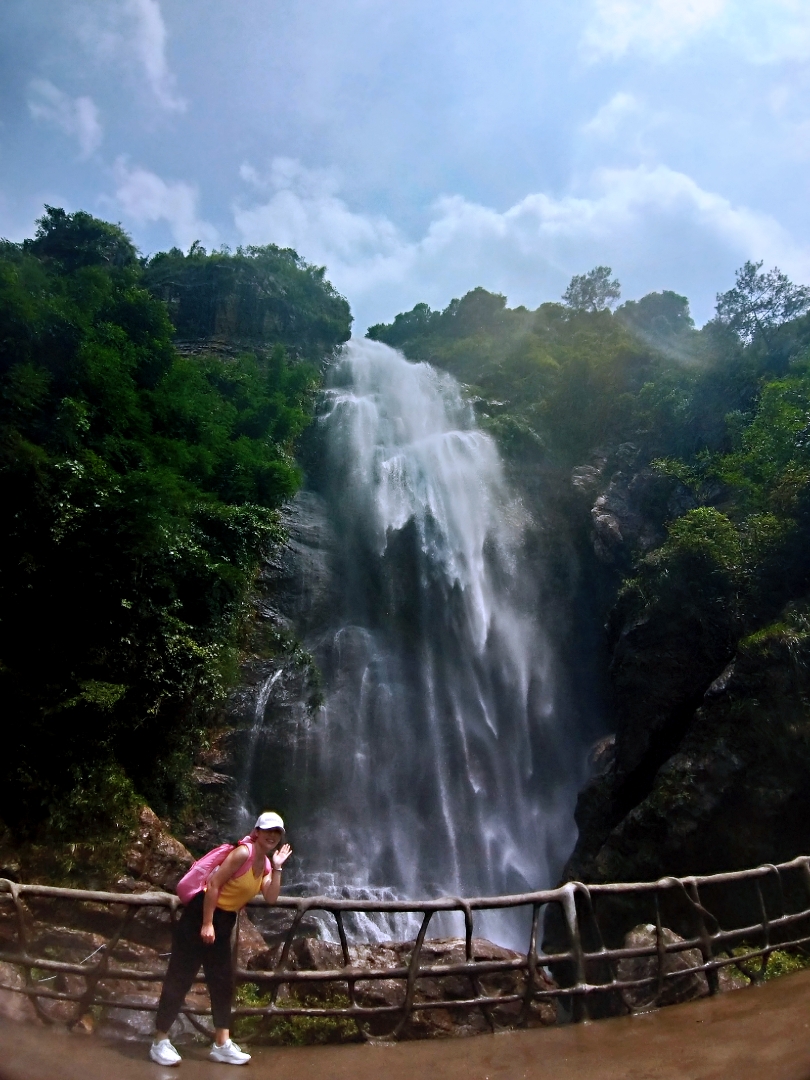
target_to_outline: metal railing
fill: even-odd
[[[750,983],[763,978],[770,953],[777,949],[801,950],[810,943],[810,856],[784,863],[711,876],[666,877],[654,882],[589,885],[572,881],[559,888],[517,895],[466,899],[448,897],[423,901],[342,900],[323,897],[281,897],[275,907],[289,912],[289,924],[266,970],[236,969],[237,984],[255,984],[259,1004],[236,1004],[235,1017],[327,1017],[353,1020],[363,1037],[396,1039],[405,1036],[420,1014],[449,1009],[454,1015],[479,1013],[490,1029],[526,1026],[544,1004],[553,1007],[553,1016],[573,1020],[655,1006],[665,1000],[674,980],[705,979],[705,993],[717,993],[723,968],[741,970]],[[0,961],[22,974],[3,988],[28,996],[42,1021],[54,1022],[48,1002],[72,1003],[72,1013],[59,1019],[73,1025],[92,1009],[156,1010],[158,993],[127,997],[126,984],[159,984],[165,975],[165,964],[145,961],[136,966],[113,962],[126,941],[143,941],[151,932],[143,916],[158,917],[155,932],[166,944],[168,930],[178,915],[179,899],[164,892],[124,894],[23,884],[0,878]],[[401,946],[397,966],[363,966],[345,931],[347,913],[422,915],[415,941]],[[530,928],[526,952],[482,960],[474,932],[477,913],[525,909]],[[342,963],[324,970],[297,967],[296,950],[306,916],[314,912],[334,921]],[[460,912],[464,919],[463,960],[432,964],[426,957],[427,934],[434,915]],[[101,935],[102,943],[80,963],[60,958],[58,946],[42,944],[55,919]],[[624,947],[625,934],[646,917],[649,942],[637,947]],[[184,1012],[198,1029],[208,1031],[199,1018],[209,1012],[204,1005],[186,1005]],[[384,982],[398,1000],[380,1002],[369,989]],[[424,994],[425,980],[433,980],[433,994]]]

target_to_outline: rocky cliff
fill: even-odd
[[[563,876],[587,881],[648,880],[667,874],[709,873],[786,860],[810,850],[810,622],[806,600],[795,598],[769,624],[752,632],[741,624],[730,599],[686,574],[669,581],[665,595],[645,595],[643,585],[622,588],[620,579],[664,539],[664,520],[675,518],[695,505],[684,486],[639,466],[632,447],[624,446],[573,471],[572,486],[589,504],[588,520],[580,506],[580,525],[589,532],[592,557],[616,593],[606,624],[613,733],[598,741],[591,754],[592,775],[577,801],[578,840]]]

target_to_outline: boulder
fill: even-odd
[[[702,953],[696,948],[666,953],[661,964],[657,953],[657,941],[656,928],[653,924],[636,925],[624,938],[625,949],[648,948],[656,951],[652,955],[621,959],[616,967],[619,980],[654,979],[651,984],[621,990],[623,1001],[631,1011],[639,1011],[659,1006],[678,1003],[709,995],[709,986],[705,973],[687,970],[702,964]],[[662,927],[661,937],[665,946],[681,943],[685,940],[666,927]],[[660,993],[658,985],[659,972],[663,977]]]
[[[525,993],[526,977],[521,970],[475,976],[466,975],[427,976],[416,979],[414,999],[415,1003],[434,1004],[435,1008],[416,1010],[412,1015],[407,1035],[422,1038],[444,1035],[468,1035],[491,1030],[493,1026],[514,1024],[520,1016],[523,1002],[495,1003],[484,1012],[481,1008],[471,1010],[452,1007],[454,1002],[480,996],[495,997]],[[408,967],[414,946],[413,941],[349,945],[350,966],[382,970]],[[293,941],[286,966],[291,970],[340,970],[343,966],[342,950],[338,944],[305,937]],[[401,1006],[405,1001],[406,979],[399,977],[389,979],[357,980],[354,993],[358,1003],[366,1007]],[[427,939],[423,944],[420,956],[422,965],[453,965],[465,962],[465,939]],[[347,995],[348,983],[337,979],[334,983],[291,986],[293,996],[327,1000],[336,994]],[[482,939],[473,939],[473,957],[477,962],[522,959],[522,955]],[[556,1023],[556,1006],[551,1000],[532,1002],[527,1019],[528,1026],[542,1026]],[[282,946],[277,944],[252,959],[252,969],[273,969],[279,962]],[[398,1022],[398,1016],[383,1016],[369,1020],[370,1033],[383,1038]],[[542,971],[535,973],[534,986],[536,990],[554,990],[555,984]]]
[[[133,840],[125,856],[125,866],[134,879],[146,882],[169,892],[174,892],[177,883],[194,861],[194,857],[183,844],[172,836],[154,812],[147,806],[143,806],[139,812],[138,823]]]
[[[25,995],[14,990],[24,986],[24,977],[22,972],[13,965],[0,961],[0,1015],[3,1019],[21,1022],[38,1022],[36,1011],[32,1001]]]
[[[243,911],[238,918],[238,942],[237,963],[240,968],[248,968],[255,957],[263,954],[268,950],[262,935],[251,920],[247,912]]]
[[[147,1009],[116,1008],[112,1006],[103,1009],[95,1027],[96,1034],[104,1038],[128,1041],[152,1041],[155,1029],[155,1011]],[[121,990],[121,996],[134,1003],[141,1002],[145,1005],[156,1002],[160,992],[160,983],[145,984],[130,983]],[[190,1020],[181,1014],[172,1027],[170,1034],[173,1041],[180,1043],[194,1041],[199,1038],[199,1033]],[[186,999],[187,1004],[203,1010],[209,1007],[208,996],[203,984],[195,984]],[[198,1016],[199,1021],[210,1026],[210,1019],[204,1016]]]

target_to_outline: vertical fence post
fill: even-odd
[[[392,1038],[398,1038],[405,1029],[411,1018],[413,1002],[415,991],[415,984],[420,963],[421,951],[432,914],[431,909],[423,912],[423,919],[415,943],[409,966],[405,998],[403,1006],[403,1015],[392,1033]]]
[[[18,884],[14,882],[9,882],[11,896],[14,904],[17,924],[18,936],[25,957],[30,959],[30,940],[26,923],[26,915],[30,915],[30,911],[20,896]],[[48,1025],[54,1022],[44,1009],[38,996],[33,996],[32,1000],[35,1011],[39,1019]],[[26,966],[24,976],[25,983],[28,988],[33,989],[35,983],[31,966]]]
[[[660,901],[658,889],[654,894],[656,937],[657,969],[657,980],[655,996],[655,1002],[658,1006],[664,987],[664,968],[666,953],[660,907]]]
[[[692,903],[698,927],[698,933],[700,940],[700,949],[704,965],[710,963],[714,956],[713,947],[713,940],[708,930],[704,915],[704,909],[701,903],[698,889],[694,878],[685,881],[685,886]],[[715,995],[719,990],[719,981],[717,968],[710,968],[705,971],[710,995]]]
[[[576,981],[572,1004],[572,1016],[575,1023],[589,1018],[589,1007],[584,989],[586,985],[586,968],[576,906],[576,893],[578,889],[587,887],[578,882],[569,882],[563,887],[562,904],[574,956]]]
[[[333,912],[336,921],[341,949],[344,968],[349,968],[351,964],[351,958],[344,924],[342,911],[339,909]],[[355,979],[350,977],[347,981],[347,985],[350,1008],[356,1008],[356,984]],[[355,1016],[354,1021],[359,1034],[366,1038],[366,1033],[359,1018]]]
[[[528,1021],[530,1011],[534,993],[534,985],[537,968],[537,937],[541,905],[534,903],[532,911],[532,918],[529,942],[527,953],[526,978],[526,984],[524,997],[518,1022],[518,1026],[524,1026]]]
[[[458,902],[464,914],[465,926],[465,959],[468,964],[474,963],[473,951],[473,919],[471,907],[467,901],[459,898]],[[495,1023],[490,1006],[481,1004],[481,1011],[491,1031],[495,1031]],[[482,990],[479,977],[471,972],[470,980],[475,997],[485,996]]]

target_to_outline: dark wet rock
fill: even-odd
[[[192,770],[191,779],[203,789],[227,785],[232,782],[232,778],[226,774],[217,772],[205,765],[197,765]]]
[[[144,945],[122,938],[116,944],[109,955],[116,965],[139,967],[149,971],[160,970],[165,958],[161,956],[157,948]]]
[[[100,935],[63,926],[46,925],[41,927],[32,937],[32,943],[39,950],[54,950],[72,959],[87,956],[96,952],[105,945],[105,938]]]
[[[614,474],[605,490],[595,499],[591,512],[594,551],[598,559],[604,563],[628,566],[632,557],[658,546],[665,538],[665,522],[679,516],[698,505],[689,491],[683,484],[646,467],[636,472],[620,471]]]
[[[616,746],[616,737],[614,733],[600,738],[590,749],[588,761],[592,776],[599,776],[612,768],[615,762]]]
[[[154,1037],[155,1013],[148,1009],[130,1009],[107,1007],[102,1012],[95,1029],[96,1034],[104,1038],[128,1041],[145,1041]],[[155,989],[140,992],[130,987],[120,995],[135,1003],[140,1002],[145,1005],[153,1003],[156,997]]]
[[[186,824],[182,832],[183,843],[199,858],[204,854],[225,841],[222,837],[227,836],[231,839],[230,834],[226,829],[224,819],[209,817],[199,817]],[[210,790],[222,795],[227,790],[224,785],[211,786]]]
[[[258,929],[267,945],[272,946],[278,943],[283,943],[295,917],[295,911],[284,908],[277,908],[262,904],[258,904],[249,908],[249,916],[254,926]],[[296,933],[297,937],[319,937],[322,931],[321,922],[314,916],[305,915],[299,923]]]
[[[658,546],[666,537],[666,523],[680,516],[697,505],[693,495],[684,484],[672,477],[666,476],[646,464],[637,446],[632,443],[623,443],[617,447],[595,450],[588,463],[576,467],[571,471],[570,481],[578,506],[569,510],[584,524],[583,499],[589,507],[591,551],[603,568],[602,573],[610,575],[609,567],[624,574],[631,569],[634,558]]]
[[[697,507],[694,496],[683,484],[650,468],[638,447],[630,443],[602,450],[571,474],[583,534],[588,504],[593,556],[590,566],[601,586],[593,591],[608,612],[607,636],[613,740],[603,739],[591,750],[591,777],[580,793],[576,811],[579,838],[561,877],[586,881],[635,880],[744,868],[766,861],[783,861],[810,850],[806,823],[810,809],[810,747],[807,742],[807,629],[789,629],[786,613],[778,618],[779,631],[739,641],[752,628],[743,626],[734,592],[711,578],[689,580],[688,563],[673,565],[647,581],[640,558],[653,552],[666,538],[667,524]],[[701,493],[709,504],[724,496],[719,488]],[[637,912],[634,923],[645,922],[651,912]]]
[[[129,1041],[152,1041],[155,1029],[155,1011],[147,1009],[116,1008],[112,1006],[103,1009],[95,1026],[95,1033],[102,1038]],[[160,992],[160,984],[128,984],[125,989],[123,984],[119,983],[121,997],[134,1004],[141,1003],[145,1006],[156,1002]],[[173,1041],[180,1044],[195,1041],[199,1038],[199,1032],[185,1015],[180,1015],[169,1033]],[[208,1009],[208,996],[203,987],[198,983],[186,997],[187,1004],[193,1007]],[[207,1018],[202,1016],[198,1019],[203,1023],[207,1023]]]
[[[664,875],[709,874],[790,860],[810,849],[807,824],[810,816],[810,632],[792,624],[789,613],[776,625],[741,642],[733,658],[711,679],[693,710],[684,701],[683,726],[666,734],[655,723],[655,710],[683,684],[662,666],[656,683],[651,669],[645,700],[642,679],[637,679],[635,704],[628,699],[628,715],[618,728],[616,759],[581,792],[576,813],[581,834],[565,876],[592,882],[655,880]],[[705,902],[724,927],[754,924],[762,920],[753,889],[713,890]],[[806,891],[798,878],[783,881],[788,904],[806,904]],[[694,934],[694,920],[685,906],[671,912],[672,928]],[[616,932],[634,912],[617,910],[607,923]],[[636,755],[642,718],[648,757]],[[639,763],[650,768],[641,784]],[[657,749],[662,756],[657,762],[651,753]],[[775,894],[769,902],[775,905],[781,902]]]

